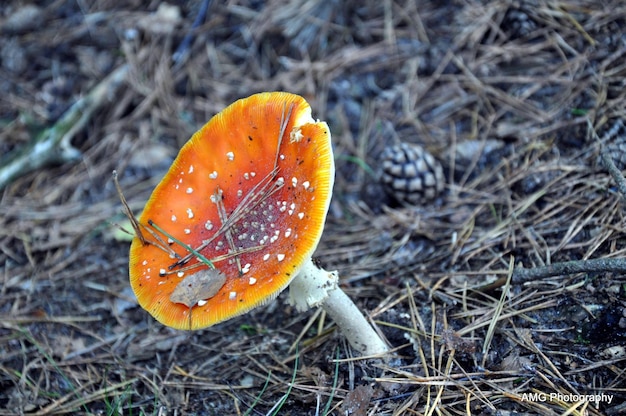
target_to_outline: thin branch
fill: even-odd
[[[608,153],[605,148],[601,148],[600,155],[604,165],[605,166],[616,183],[621,194],[622,199],[626,202],[626,181],[623,176],[620,170],[616,166]]]
[[[598,136],[590,121],[588,119],[588,127],[592,133],[594,137],[600,144],[600,155],[603,163],[612,177],[616,183],[620,193],[623,201],[626,202],[626,180],[620,170],[616,166],[612,159],[601,142],[602,142]],[[613,133],[614,135],[614,129],[610,129],[608,133],[609,135]],[[620,126],[617,123],[616,126]]]
[[[558,263],[554,263],[550,265],[532,268],[531,269],[517,268],[513,271],[512,279],[514,283],[519,283],[556,276],[561,276],[579,273],[590,273],[611,272],[626,273],[626,258],[598,258],[600,259],[580,260],[570,261]]]
[[[86,124],[91,118],[96,109],[113,97],[116,90],[125,81],[128,70],[128,65],[122,65],[100,82],[85,96],[72,105],[54,125],[43,132],[29,143],[13,151],[0,160],[0,191],[17,178],[29,172],[51,164],[68,162],[78,160],[82,157],[81,152],[71,145],[71,140]]]
[[[212,0],[203,0],[200,6],[200,8],[192,25],[172,56],[172,60],[175,67],[179,67],[184,64],[189,56],[191,45],[194,35],[195,30],[200,26],[205,19]]]

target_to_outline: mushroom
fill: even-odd
[[[183,146],[168,172],[152,193],[139,219],[134,221],[135,236],[130,247],[130,283],[140,305],[162,324],[179,329],[201,329],[229,319],[270,301],[290,284],[290,302],[300,311],[321,305],[343,332],[352,346],[364,355],[385,354],[388,348],[354,304],[339,287],[337,273],[324,271],[312,263],[311,257],[320,239],[330,201],[334,179],[334,164],[328,124],[312,119],[309,104],[300,96],[282,92],[256,94],[236,102],[215,116]]]

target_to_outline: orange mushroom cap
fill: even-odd
[[[256,94],[234,103],[215,116],[184,145],[167,173],[151,195],[139,220],[142,232],[132,240],[130,252],[130,283],[140,305],[164,325],[180,329],[198,329],[207,327],[244,313],[276,297],[290,282],[313,253],[321,236],[331,196],[334,177],[334,162],[327,123],[313,120],[309,104],[300,96],[282,92]],[[213,267],[226,276],[223,286],[208,299],[202,299],[192,308],[170,300],[171,294],[186,276]]]

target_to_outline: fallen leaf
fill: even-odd
[[[170,296],[170,300],[175,303],[180,303],[185,305],[190,308],[197,304],[200,301],[208,299],[216,295],[224,284],[226,280],[226,275],[216,269],[205,269],[185,277],[176,287]]]

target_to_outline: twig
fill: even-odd
[[[74,161],[80,159],[82,155],[80,151],[72,146],[71,140],[85,125],[96,109],[107,100],[126,78],[128,66],[122,65],[99,83],[85,96],[72,105],[54,125],[43,132],[28,144],[11,152],[0,160],[0,190],[2,190],[17,178],[26,173],[51,164]]]
[[[622,199],[626,202],[626,181],[620,170],[617,168],[609,154],[607,152],[605,148],[602,148],[600,153],[603,163],[616,183],[621,194]]]
[[[204,0],[201,4],[197,15],[191,27],[176,50],[172,56],[172,60],[176,68],[182,65],[188,56],[191,43],[193,36],[194,29],[196,29],[204,20],[211,3],[211,0]]]
[[[602,144],[600,139],[595,131],[592,126],[590,121],[588,119],[588,127],[592,132],[594,137],[600,144],[600,155],[603,163],[612,177],[616,183],[620,193],[623,201],[626,202],[626,180],[619,169],[616,166],[606,149]],[[610,132],[613,130],[611,128]]]
[[[554,263],[550,265],[532,268],[531,269],[517,268],[513,271],[512,279],[514,283],[518,283],[555,276],[560,276],[579,273],[617,272],[626,273],[626,258],[599,258],[601,259],[577,260],[558,263]]]
[[[580,273],[617,272],[623,273],[626,272],[626,258],[599,258],[601,259],[582,260],[578,260],[552,264],[547,266],[538,267],[530,269],[518,268],[514,270],[512,279],[516,283],[524,282],[542,278]],[[617,184],[623,200],[626,200],[626,181],[621,173],[605,150],[601,150],[601,155],[603,162]],[[590,122],[588,122],[589,128],[596,140],[600,140]]]

